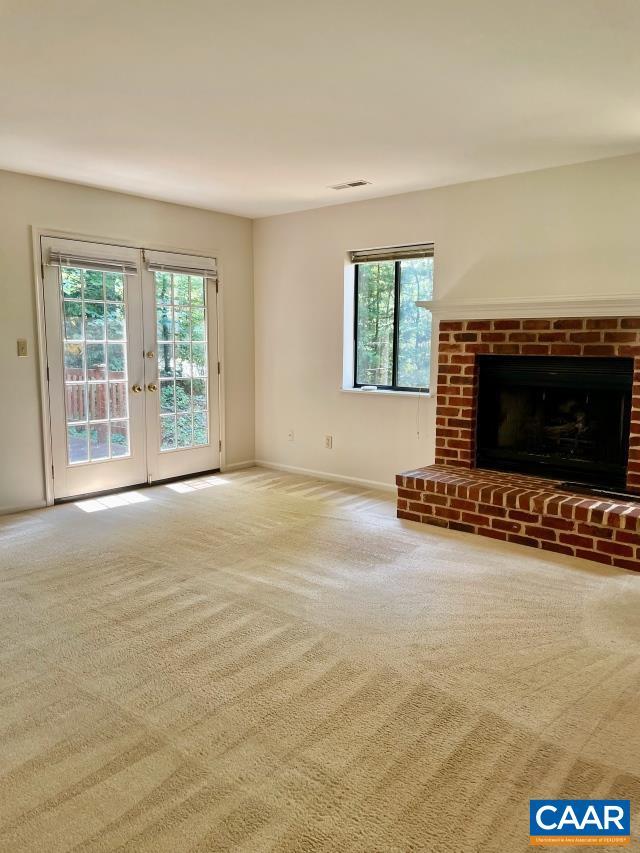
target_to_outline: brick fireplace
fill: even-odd
[[[610,358],[624,359],[629,368],[629,390],[627,397],[628,458],[621,485],[630,495],[640,494],[640,318],[636,317],[602,318],[513,319],[441,321],[439,330],[435,465],[401,474],[397,476],[399,517],[586,558],[624,568],[640,569],[640,501],[590,496],[560,480],[476,467],[479,367],[485,356],[531,356],[589,358],[590,364]]]

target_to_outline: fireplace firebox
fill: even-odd
[[[479,355],[478,360],[479,383],[476,434],[476,466],[481,468],[524,473],[555,479],[566,479],[603,488],[624,489],[627,470],[634,363],[632,358],[623,358]]]

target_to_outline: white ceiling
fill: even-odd
[[[254,217],[640,151],[640,2],[634,0],[224,0],[0,0],[0,168],[64,179]],[[373,186],[336,192],[327,185],[365,177]]]

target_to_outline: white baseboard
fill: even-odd
[[[330,481],[340,482],[352,485],[369,488],[392,493],[396,491],[396,485],[383,482],[352,477],[321,471],[294,466],[286,465],[266,460],[255,460],[254,464],[260,467],[294,473],[302,474]]]
[[[39,501],[33,504],[10,506],[0,507],[0,516],[4,516],[37,510],[46,508],[49,505],[44,501]]]
[[[227,464],[221,467],[221,473],[230,472],[236,470],[244,469],[253,467],[257,464],[255,460],[246,460],[244,461]]]

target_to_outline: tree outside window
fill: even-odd
[[[431,312],[415,305],[417,300],[430,301],[433,296],[433,257],[387,260],[357,263],[355,269],[355,364],[354,387],[368,386],[401,391],[427,390],[429,385],[432,319]]]

